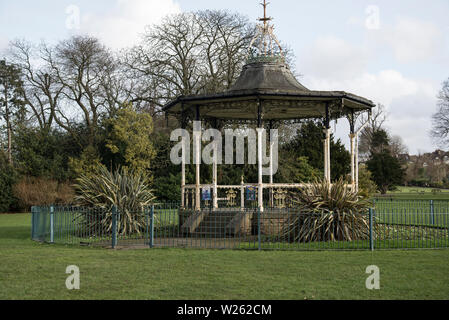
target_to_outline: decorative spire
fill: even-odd
[[[263,22],[264,26],[264,31],[267,31],[268,29],[268,22],[274,20],[270,17],[267,17],[267,6],[271,3],[267,3],[266,0],[264,0],[264,2],[260,4],[263,6],[264,10],[264,16],[263,18],[259,18],[259,21]]]
[[[256,26],[256,33],[249,46],[250,60],[262,61],[283,59],[283,53],[282,48],[274,33],[274,26],[270,22],[273,18],[267,16],[267,7],[270,3],[265,0],[260,4],[263,6],[264,12],[263,18],[258,19],[261,23]]]

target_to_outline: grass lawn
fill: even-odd
[[[449,299],[449,250],[384,251],[370,252],[336,252],[236,251],[184,250],[174,249],[132,250],[115,251],[105,249],[41,244],[30,241],[30,214],[0,215],[0,299],[215,299],[287,299],[292,300],[315,299]],[[365,288],[365,268],[370,265],[378,265],[381,271],[381,290],[370,291]],[[65,288],[66,267],[73,264],[79,266],[81,273],[81,290],[71,292]]]
[[[434,188],[409,187],[401,186],[395,191],[388,191],[387,195],[383,195],[377,194],[376,197],[379,198],[391,198],[401,200],[449,200],[449,189],[442,189],[438,192],[434,192]]]

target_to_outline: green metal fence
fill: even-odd
[[[204,208],[198,212],[188,209],[182,210],[177,203],[156,204],[137,212],[121,212],[114,207],[107,209],[76,207],[32,207],[32,239],[41,242],[121,248],[149,248],[172,247],[220,249],[289,250],[365,250],[423,248],[449,248],[449,201],[409,201],[397,200],[393,201],[381,199],[373,201],[373,208],[365,212],[337,214],[333,213],[301,212],[293,208],[268,208],[262,212],[257,209],[226,208],[215,210],[211,208]]]

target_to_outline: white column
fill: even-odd
[[[324,177],[327,182],[328,179],[328,175],[327,177],[328,172],[327,165],[328,167],[327,160],[327,138],[325,137],[325,139],[323,141],[324,159]],[[324,130],[325,135],[326,135],[326,130]]]
[[[349,136],[350,138],[351,152],[350,150],[351,158],[351,181],[352,191],[355,191],[356,186],[355,179],[356,181],[355,170],[355,139],[356,135],[353,133],[352,132]]]
[[[330,154],[330,143],[331,129],[325,129],[324,132],[326,137],[324,143],[324,157],[325,159],[324,164],[325,178],[330,185],[331,181]]]
[[[218,169],[217,164],[218,158],[217,160],[218,154],[218,145],[215,141],[214,161],[213,164],[213,205],[214,209],[217,209],[218,207]]]
[[[184,210],[186,203],[186,195],[185,191],[186,179],[186,157],[187,159],[186,150],[186,141],[185,137],[182,137],[182,168],[181,187],[182,196],[181,201],[181,208],[183,208]]]
[[[200,178],[200,174],[201,148],[201,136],[198,132],[194,135],[195,137],[195,146],[196,174],[196,188],[195,207],[198,212],[201,208],[201,195],[200,182],[201,184]]]
[[[331,144],[331,134],[332,130],[330,129],[329,129],[327,134],[327,138],[328,156],[328,175],[329,183],[331,183],[331,150],[330,152]]]
[[[270,184],[273,185],[274,182],[273,177],[273,146],[274,144],[271,138],[271,131],[270,133],[270,165],[269,169],[270,177]],[[274,204],[274,200],[273,187],[271,187],[270,190],[270,205],[272,208]]]
[[[359,190],[359,145],[358,134],[356,134],[355,139],[355,189],[357,193]]]
[[[244,178],[242,174],[241,181],[241,209],[244,209],[245,207],[245,193]]]
[[[263,149],[262,151],[263,143],[263,134],[264,130],[263,128],[259,128],[257,129],[258,135],[258,203],[260,211],[263,212],[263,160]]]

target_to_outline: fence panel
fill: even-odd
[[[428,248],[445,248],[449,247],[449,201],[439,200],[440,201],[426,200],[389,200],[383,199],[375,201],[375,224],[374,228],[376,249],[389,249]]]
[[[181,209],[178,203],[156,204],[136,212],[120,211],[115,208],[55,207],[32,207],[32,239],[36,241],[64,244],[98,246],[113,248],[151,248],[174,247],[181,248],[271,250],[365,250],[423,248],[449,248],[449,201],[394,201],[382,199],[373,201],[373,209],[369,212],[302,212],[294,208],[272,209],[268,208],[262,211],[256,208],[224,208],[220,209],[204,208],[198,212],[192,209]]]

